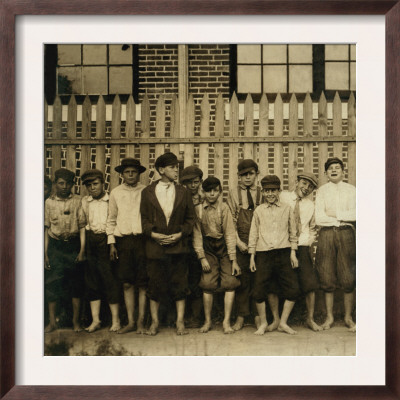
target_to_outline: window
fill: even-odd
[[[356,90],[356,45],[325,45],[325,90]]]

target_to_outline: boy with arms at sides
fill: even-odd
[[[201,264],[203,272],[199,286],[203,289],[203,295],[205,322],[199,332],[206,333],[211,329],[211,316],[214,291],[219,290],[225,292],[223,330],[225,334],[235,333],[230,324],[230,319],[236,288],[241,284],[236,275],[240,275],[240,268],[236,260],[236,235],[233,220],[228,206],[221,201],[222,187],[218,178],[208,177],[202,184],[205,197],[204,202],[196,207],[197,218],[193,232],[193,245]]]
[[[264,334],[268,326],[266,317],[265,302],[268,290],[272,280],[276,280],[285,299],[282,313],[277,329],[292,335],[297,333],[287,325],[287,320],[300,293],[298,278],[294,269],[298,267],[298,261],[296,255],[297,245],[296,224],[293,212],[290,206],[280,201],[280,179],[274,175],[267,175],[261,180],[262,190],[265,201],[254,212],[250,230],[248,251],[251,255],[250,262],[250,268],[255,274],[255,279],[253,293],[260,319],[260,325],[254,334],[259,335]]]
[[[325,172],[329,182],[321,186],[317,191],[315,209],[316,224],[321,227],[318,240],[316,259],[316,266],[322,288],[325,293],[325,298],[327,315],[326,320],[322,327],[329,330],[334,321],[333,312],[334,290],[339,287],[344,290],[344,306],[345,312],[344,321],[351,332],[356,332],[356,325],[352,318],[354,291],[356,284],[356,244],[355,233],[356,211],[356,189],[353,185],[343,182],[344,174],[344,166],[341,159],[334,157],[328,159],[325,164]]]
[[[75,174],[67,169],[58,169],[55,173],[54,179],[55,193],[45,201],[45,234],[44,238],[45,280],[45,287],[49,310],[49,324],[45,329],[45,333],[50,332],[58,328],[56,318],[56,310],[57,302],[68,296],[72,297],[73,319],[73,330],[78,333],[81,329],[79,321],[80,301],[84,289],[82,261],[84,260],[85,240],[85,220],[81,206],[81,197],[71,193],[73,187]]]
[[[189,241],[190,251],[188,255],[188,263],[189,267],[188,280],[189,288],[191,292],[188,299],[189,305],[191,308],[191,319],[188,327],[195,328],[199,328],[200,326],[202,303],[202,291],[199,286],[202,270],[201,265],[194,250],[192,240]],[[203,174],[202,170],[195,166],[189,166],[182,171],[181,182],[191,194],[192,196],[193,205],[196,206],[204,201],[199,193],[201,188]]]
[[[179,169],[177,157],[172,153],[166,153],[156,158],[155,167],[161,178],[144,189],[142,193],[141,208],[143,231],[146,237],[147,272],[149,277],[148,296],[150,300],[150,307],[152,322],[150,328],[146,333],[150,335],[157,335],[159,327],[159,318],[158,314],[160,302],[169,294],[175,302],[177,314],[176,327],[178,335],[184,335],[189,332],[185,330],[184,317],[186,296],[189,292],[188,283],[188,274],[187,255],[190,251],[188,241],[193,228],[195,217],[191,194],[186,188],[175,183]]]
[[[299,263],[297,270],[301,292],[305,295],[307,311],[307,318],[306,322],[309,328],[315,331],[321,331],[322,327],[317,324],[314,320],[315,296],[315,290],[319,289],[319,284],[315,269],[314,270],[311,254],[311,246],[314,242],[316,238],[316,229],[314,211],[314,202],[308,196],[315,190],[318,185],[318,181],[314,174],[308,172],[298,173],[295,190],[290,192],[282,192],[280,198],[281,201],[287,204],[292,208],[297,226],[298,248],[296,253]],[[272,310],[273,314],[278,313],[277,306],[276,309]],[[273,305],[278,303],[277,297]]]
[[[146,303],[146,294],[147,280],[146,266],[140,209],[141,194],[145,186],[139,182],[140,175],[147,169],[141,165],[139,160],[131,158],[126,158],[121,161],[121,165],[115,167],[115,171],[121,174],[124,182],[112,190],[109,199],[109,207],[106,231],[110,248],[110,261],[117,261],[116,277],[122,282],[124,298],[129,324],[117,331],[120,335],[134,330],[135,323],[134,319],[135,305],[135,286],[138,291],[138,309],[137,330],[138,334],[144,333],[144,319]]]
[[[231,327],[235,330],[242,329],[244,322],[244,318],[250,314],[250,293],[252,289],[254,277],[249,268],[250,262],[250,256],[248,253],[248,241],[250,228],[254,210],[260,203],[261,197],[261,188],[257,185],[258,165],[251,159],[240,160],[238,167],[238,177],[239,183],[237,188],[230,189],[228,196],[227,203],[231,211],[236,229],[236,244],[237,248],[236,255],[238,264],[241,270],[240,280],[241,284],[236,291],[235,298],[237,309],[237,316],[236,323]],[[258,328],[259,322],[259,318],[257,314],[255,317],[255,323]]]
[[[100,314],[101,298],[105,291],[110,308],[112,319],[111,332],[115,332],[120,329],[119,306],[120,287],[114,275],[111,266],[106,231],[106,227],[108,212],[109,195],[104,191],[104,176],[102,172],[95,169],[84,172],[81,178],[82,183],[86,186],[89,194],[82,199],[82,207],[86,220],[86,245],[87,267],[85,273],[85,281],[88,299],[89,298],[92,317],[92,324],[85,330],[90,333],[94,332],[101,327]]]

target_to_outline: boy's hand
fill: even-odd
[[[181,239],[182,235],[182,233],[181,232],[166,236],[166,238],[162,241],[164,245],[170,245],[175,243]]]
[[[291,264],[293,269],[298,268],[299,264],[298,263],[298,259],[297,259],[295,250],[291,250],[290,258],[291,260]]]
[[[211,268],[207,259],[205,258],[204,258],[200,259],[200,260],[203,272],[207,273],[211,272]]]
[[[239,276],[241,274],[241,270],[236,260],[233,260],[232,263],[232,275],[235,276]]]
[[[116,247],[114,243],[113,243],[111,244],[110,245],[110,259],[111,261],[115,261],[118,260],[118,252]]]
[[[151,236],[157,243],[161,245],[165,245],[166,243],[165,244],[166,239],[170,236],[160,233],[153,232],[152,231]]]
[[[248,249],[248,246],[244,242],[239,239],[238,241],[237,239],[237,246],[242,253],[247,253]]]
[[[249,264],[251,272],[255,272],[256,270],[255,257],[253,253],[250,258],[250,266]]]
[[[46,253],[44,256],[44,266],[46,270],[51,270],[51,267],[49,261],[48,256]]]
[[[85,260],[85,257],[84,252],[79,252],[79,253],[75,261],[76,263],[81,262]]]

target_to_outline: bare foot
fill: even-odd
[[[101,321],[93,321],[91,325],[88,327],[84,329],[89,333],[92,333],[99,329],[100,329],[101,325]]]
[[[238,316],[235,323],[232,327],[232,328],[234,331],[238,331],[242,329],[244,324],[244,318],[240,316]]]
[[[134,330],[134,323],[128,323],[128,325],[127,325],[123,328],[122,328],[116,332],[119,334],[124,334],[130,332]]]
[[[158,331],[158,323],[152,323],[149,329],[150,330],[145,331],[145,333],[146,335],[153,336],[157,335]]]
[[[82,330],[82,328],[79,323],[73,323],[73,328],[74,332],[81,332]]]
[[[330,329],[333,324],[334,320],[334,318],[332,317],[327,317],[323,325],[322,326],[323,329],[326,330]]]
[[[280,320],[278,319],[274,319],[272,323],[267,327],[267,331],[270,332],[274,331],[274,330],[278,329],[278,328],[280,324]]]
[[[291,335],[296,335],[297,333],[296,331],[291,328],[286,324],[280,323],[278,329],[279,332],[283,332],[287,333]]]
[[[259,316],[255,316],[254,321],[255,325],[258,330],[259,326],[260,328],[261,320]]]
[[[210,332],[208,331],[212,329],[211,326],[211,322],[205,322],[204,324],[199,330],[200,333],[205,333]]]
[[[350,329],[347,330],[350,332],[356,332],[356,325],[352,319],[350,318],[345,318],[344,323],[345,321],[346,326]]]
[[[112,323],[112,324],[109,330],[111,332],[116,332],[120,330],[121,328],[119,320],[118,322],[116,322]]]
[[[321,331],[324,329],[316,323],[315,322],[313,319],[309,318],[306,321],[308,327],[312,330],[316,332],[317,331]]]
[[[136,334],[144,334],[146,333],[146,329],[144,328],[143,323],[138,323],[137,327]]]
[[[265,331],[266,332],[268,325],[265,323],[261,323],[259,327],[256,331],[256,332],[253,333],[256,335],[264,335]]]
[[[58,325],[56,323],[54,324],[50,324],[50,323],[45,327],[44,332],[44,333],[48,333],[53,332],[53,331],[58,329]]]
[[[235,332],[235,330],[230,326],[229,322],[223,322],[223,330],[224,334],[231,334]]]
[[[184,322],[183,321],[181,322],[182,321],[178,322],[177,321],[176,326],[177,330],[176,331],[177,335],[187,335],[189,333],[185,328]]]

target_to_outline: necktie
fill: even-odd
[[[301,199],[299,196],[296,200],[295,206],[294,209],[294,213],[297,230],[297,237],[299,237],[301,233],[302,230],[301,225],[300,210],[299,203]]]
[[[252,196],[251,197],[250,187],[246,187],[247,194],[248,206],[248,210],[254,210],[254,202]]]

